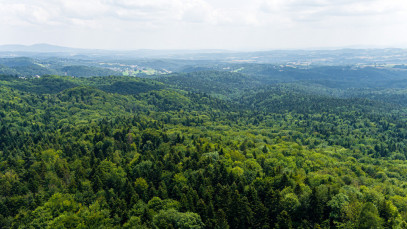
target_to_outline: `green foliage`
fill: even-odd
[[[358,227],[363,229],[380,228],[382,227],[382,220],[379,216],[377,208],[371,203],[366,203],[362,208],[359,218],[359,225]]]
[[[60,71],[65,74],[64,75],[80,77],[100,76],[118,75],[118,72],[112,70],[88,66],[84,66],[78,65],[79,66],[73,65],[75,66],[66,66],[60,69]]]
[[[199,215],[195,213],[188,212],[184,213],[177,212],[177,211],[173,209],[168,209],[170,210],[164,210],[160,211],[157,215],[154,216],[153,221],[153,227],[156,228],[168,228],[191,229],[197,229],[204,228],[204,225],[201,220]]]
[[[236,73],[217,74],[213,72],[173,75],[159,81],[126,77],[106,77],[76,78],[56,76],[48,76],[37,79],[20,79],[10,76],[0,78],[0,223],[3,228],[317,228],[402,228],[407,217],[407,162],[407,128],[404,108],[360,98],[338,98],[302,91],[288,85],[280,85],[256,90],[256,82],[240,87],[251,78],[244,74],[245,68]],[[193,85],[192,81],[201,77],[204,83]],[[230,87],[224,94],[222,87]],[[170,83],[170,78],[179,79]],[[173,87],[184,88],[187,92]]]

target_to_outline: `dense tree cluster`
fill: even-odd
[[[76,79],[66,77],[51,76],[40,79],[21,80],[2,76],[0,90],[0,223],[2,228],[407,228],[407,126],[403,108],[369,100],[339,98],[303,93],[286,86],[266,87],[261,90],[244,90],[225,101],[194,89],[189,92],[172,88],[158,81],[123,77]],[[54,89],[42,90],[45,85]],[[216,84],[214,94],[219,92]]]

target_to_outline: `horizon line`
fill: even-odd
[[[252,48],[232,49],[210,48],[171,48],[165,49],[143,48],[115,49],[97,48],[80,48],[76,47],[59,45],[47,43],[36,43],[32,44],[0,44],[0,47],[13,46],[27,47],[28,48],[42,45],[57,48],[69,49],[73,49],[85,51],[98,51],[121,52],[144,51],[205,51],[209,51],[236,52],[234,53],[243,52],[249,53],[252,52],[256,52],[279,51],[324,51],[347,50],[347,49],[354,50],[374,50],[397,49],[407,49],[407,47],[399,46],[368,45],[353,45],[343,46],[321,47],[313,47],[291,48]],[[25,52],[23,51],[7,50],[1,51],[0,52]],[[25,51],[28,52],[39,52],[37,51]],[[50,52],[56,52],[55,50]]]

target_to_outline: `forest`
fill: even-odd
[[[242,64],[227,69],[223,66],[191,68],[184,72],[140,77],[110,76],[77,77],[50,75],[23,78],[12,72],[0,76],[0,228],[221,228],[407,228],[407,114],[406,91],[407,73],[404,69],[355,68],[347,66],[321,66],[308,69],[298,69],[267,64]],[[78,76],[92,74],[94,69],[77,66],[63,69]]]

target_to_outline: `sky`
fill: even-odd
[[[211,49],[244,50],[303,49],[334,48],[398,47],[407,48],[407,0],[229,0],[0,0],[0,44],[22,44],[27,45],[43,43],[79,48],[126,50],[143,49]]]

